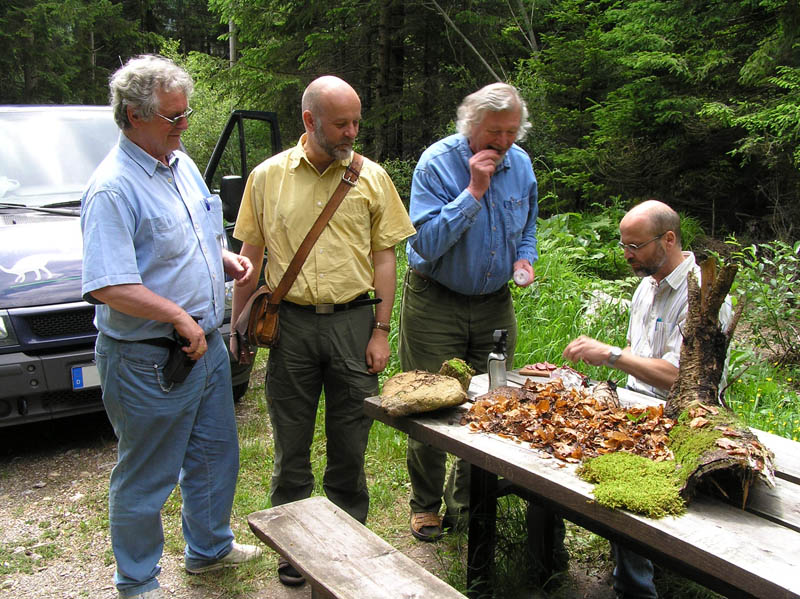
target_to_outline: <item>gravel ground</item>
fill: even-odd
[[[0,429],[0,592],[0,597],[11,599],[114,599],[117,595],[112,579],[114,567],[106,523],[106,492],[109,474],[116,460],[115,437],[103,413],[47,423]],[[201,576],[190,576],[184,572],[181,551],[166,550],[162,562],[161,584],[170,599],[215,599],[230,596],[231,578],[238,575],[229,571]],[[267,556],[254,572],[242,573],[248,580],[235,595],[238,599],[304,599],[311,596],[310,587],[288,588],[280,584],[275,575],[276,555],[268,549]],[[572,567],[568,593],[561,591],[558,596],[591,599],[613,599],[606,572],[576,563]],[[435,573],[438,566],[435,545],[416,542],[408,534],[388,541],[416,561]],[[239,537],[240,542],[256,543],[255,537]],[[220,576],[228,577],[222,586],[214,579]],[[542,594],[528,594],[527,597],[546,597]]]

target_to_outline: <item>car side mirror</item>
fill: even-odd
[[[236,221],[244,190],[245,181],[240,175],[228,175],[222,177],[221,183],[220,194],[223,206],[223,216],[226,221],[231,222]]]

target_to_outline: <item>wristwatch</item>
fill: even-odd
[[[606,361],[606,366],[611,366],[613,367],[622,354],[622,348],[615,346],[610,347],[610,354]]]
[[[386,333],[391,332],[391,327],[389,323],[385,323],[377,321],[376,321],[373,328],[382,330],[388,332]]]

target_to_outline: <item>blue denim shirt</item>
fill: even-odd
[[[531,162],[526,152],[516,145],[507,152],[491,180],[489,188],[479,202],[466,190],[470,179],[469,160],[473,154],[464,135],[455,134],[436,142],[423,153],[413,175],[409,213],[417,233],[408,239],[408,259],[410,267],[434,279],[451,290],[467,295],[489,294],[506,285],[513,274],[513,262],[525,258],[533,265],[537,258],[536,221],[538,213],[538,188]]]
[[[222,325],[224,313],[224,274],[222,258],[223,228],[221,201],[217,195],[211,195],[194,162],[184,152],[176,151],[169,155],[169,168],[121,134],[120,140],[95,171],[82,198],[81,221],[84,248],[83,253],[82,293],[86,301],[98,303],[89,293],[102,287],[124,284],[142,284],[155,293],[173,301],[191,315],[198,317],[200,325],[207,334]],[[129,316],[100,303],[96,308],[95,325],[99,331],[119,340],[135,340],[172,335],[172,324]]]

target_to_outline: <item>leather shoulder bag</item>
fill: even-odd
[[[275,290],[271,291],[266,284],[259,287],[248,299],[234,326],[232,333],[235,339],[237,357],[240,362],[249,361],[251,348],[256,347],[273,348],[277,346],[279,335],[278,307],[281,301],[293,284],[316,241],[350,189],[357,184],[364,158],[359,154],[354,152],[352,161],[347,167],[339,184],[330,199],[302,242]]]

